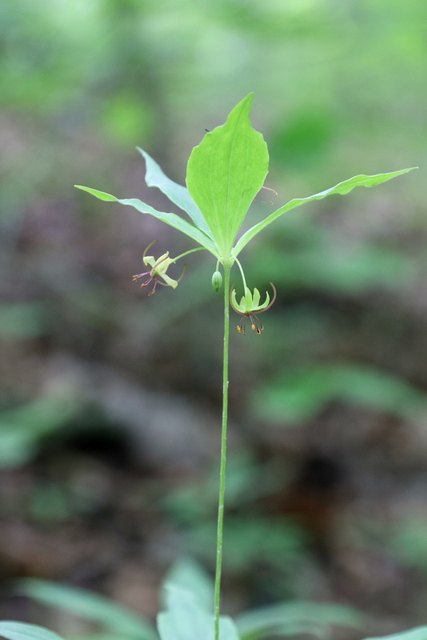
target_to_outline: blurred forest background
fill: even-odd
[[[376,174],[416,165],[422,169],[371,190],[361,189],[292,211],[241,255],[250,285],[265,291],[273,281],[279,299],[265,318],[263,336],[239,336],[232,326],[230,388],[230,443],[224,569],[224,610],[232,614],[262,604],[294,599],[353,604],[369,614],[368,631],[382,634],[426,622],[427,572],[427,225],[424,168],[427,163],[426,92],[427,62],[427,3],[423,0],[163,0],[1,0],[0,9],[1,270],[0,533],[1,616],[43,624],[65,634],[75,632],[77,623],[13,594],[11,579],[33,576],[98,591],[153,619],[159,607],[157,588],[174,561],[187,555],[213,573],[220,419],[222,334],[221,299],[210,287],[215,263],[202,252],[188,257],[186,274],[176,291],[161,288],[151,299],[131,278],[142,269],[142,250],[156,238],[159,254],[169,250],[173,256],[194,246],[161,222],[131,209],[100,202],[72,187],[80,183],[124,197],[137,197],[166,211],[173,210],[157,190],[144,186],[144,162],[134,147],[144,147],[174,181],[184,183],[187,158],[206,130],[222,124],[231,108],[252,90],[255,94],[251,120],[267,141],[272,161],[266,185],[278,192],[275,207],[294,197],[308,196],[359,173]],[[261,191],[249,215],[252,223],[271,212],[270,192]]]

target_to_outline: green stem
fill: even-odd
[[[229,346],[229,301],[230,279],[230,263],[224,263],[224,334],[223,357],[223,393],[222,416],[221,452],[220,471],[220,480],[218,510],[217,541],[215,581],[215,600],[214,604],[215,620],[215,640],[219,640],[220,591],[222,560],[223,538],[224,505],[225,491],[226,452],[227,432],[228,404],[228,368]]]
[[[199,247],[194,249],[184,252],[186,253],[181,254],[175,258],[173,260],[174,263],[178,260],[182,258],[187,255],[197,251],[204,250],[208,250],[204,247]]]
[[[247,287],[244,272],[242,267],[241,264],[237,258],[235,258],[235,260],[240,270],[243,282],[244,292],[245,297],[246,295],[246,291]]]

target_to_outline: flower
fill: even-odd
[[[251,327],[259,336],[264,328],[257,316],[271,307],[275,301],[276,297],[276,290],[273,283],[269,282],[273,290],[273,298],[270,303],[270,297],[267,291],[266,295],[266,299],[263,304],[259,304],[260,298],[260,293],[255,287],[253,295],[247,287],[245,287],[246,294],[241,299],[239,305],[236,300],[236,295],[233,284],[230,293],[230,304],[234,311],[243,316],[237,327],[239,333],[245,334],[246,321],[248,317],[251,322]]]
[[[150,270],[133,276],[133,281],[137,281],[140,277],[148,276],[145,282],[141,283],[141,287],[147,286],[154,280],[154,284],[153,288],[148,295],[150,296],[154,294],[158,283],[163,286],[169,286],[176,288],[183,276],[185,271],[185,267],[179,279],[175,280],[168,276],[166,272],[170,265],[176,261],[169,257],[169,252],[166,252],[157,259],[153,256],[146,256],[148,249],[157,241],[153,241],[145,250],[143,256],[143,262],[145,266],[151,266]],[[164,282],[159,281],[159,278],[163,278]]]

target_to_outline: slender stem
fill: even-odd
[[[220,472],[220,481],[218,511],[217,540],[216,566],[215,579],[215,600],[214,604],[215,620],[215,640],[219,640],[220,591],[222,560],[223,536],[224,505],[225,491],[226,452],[227,432],[228,404],[228,368],[229,346],[229,300],[230,278],[230,263],[224,263],[224,334],[223,357],[223,394],[222,417],[221,451]]]
[[[243,269],[241,265],[241,264],[237,258],[235,258],[235,260],[240,270],[243,282],[244,290],[244,295],[246,295],[246,291],[247,287],[244,273]]]
[[[204,247],[198,247],[185,252],[186,253],[181,254],[175,258],[173,260],[174,263],[178,260],[187,255],[197,251],[204,250],[208,250]]]

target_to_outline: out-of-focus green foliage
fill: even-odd
[[[62,638],[56,634],[40,626],[11,621],[0,621],[0,635],[8,640],[62,640]]]
[[[0,336],[3,338],[12,338],[32,337],[44,334],[48,332],[49,320],[48,314],[44,304],[37,301],[33,303],[6,304],[0,304]]]
[[[6,468],[19,466],[29,461],[39,452],[41,444],[44,438],[64,426],[81,409],[78,399],[64,398],[57,394],[52,394],[23,406],[0,413],[0,468]]]
[[[379,638],[370,638],[365,640],[426,640],[427,636],[427,626],[419,627],[386,636],[382,636]]]
[[[282,637],[308,634],[317,637],[328,637],[331,632],[331,626],[335,625],[358,629],[362,628],[366,620],[362,614],[353,608],[340,605],[319,604],[308,602],[289,602],[289,603],[270,606],[241,614],[236,621],[242,637],[248,640],[256,640],[272,634]]]
[[[404,381],[372,368],[351,364],[332,363],[310,367],[298,371],[289,370],[280,377],[276,377],[255,392],[254,399],[254,409],[260,417],[275,422],[303,422],[312,418],[322,410],[329,402],[337,400],[354,403],[376,410],[389,412],[405,419],[416,419],[427,412],[427,396]]]
[[[427,571],[427,543],[425,534],[427,522],[424,516],[420,514],[419,516],[411,516],[396,524],[391,541],[391,551],[399,557],[402,562],[411,567],[420,569],[424,572]]]
[[[11,169],[23,168],[32,153],[33,171],[51,174],[53,166],[74,166],[70,153],[79,153],[82,169],[88,168],[88,140],[108,139],[112,149],[126,149],[133,144],[158,147],[168,138],[171,153],[178,145],[187,156],[189,136],[196,142],[204,128],[218,123],[216,113],[225,111],[250,89],[259,96],[254,117],[267,125],[261,127],[273,148],[272,159],[280,192],[286,174],[289,186],[310,176],[314,188],[335,176],[339,179],[357,171],[368,156],[368,172],[374,173],[384,160],[422,165],[423,151],[423,101],[425,46],[423,27],[427,10],[420,0],[407,6],[395,0],[377,3],[353,1],[340,5],[323,0],[281,3],[271,0],[261,6],[255,2],[196,2],[186,0],[180,4],[113,0],[78,0],[72,3],[45,2],[29,5],[23,0],[4,0],[0,16],[2,47],[0,82],[2,106],[8,118],[19,116],[18,144],[6,160]],[[64,175],[55,170],[55,181],[65,185]],[[21,125],[30,135],[21,139]],[[337,174],[331,177],[331,167],[337,167]],[[175,173],[182,176],[184,172],[176,166]]]
[[[361,628],[366,620],[358,610],[347,606],[305,602],[289,602],[277,606],[258,609],[240,615],[235,621],[223,615],[220,620],[220,640],[261,640],[274,634],[280,637],[309,634],[319,638],[331,638],[332,627],[336,625],[352,628]],[[210,577],[192,560],[181,559],[169,572],[163,584],[161,596],[165,610],[158,615],[157,623],[161,640],[213,638],[212,610],[214,585]],[[103,638],[113,640],[119,633],[128,638],[145,638],[154,639],[158,636],[145,619],[102,597],[86,591],[41,580],[18,581],[17,589],[20,593],[40,602],[65,610],[75,615],[92,621],[106,629],[103,635],[85,635],[85,639]],[[24,640],[54,640],[54,635],[45,630],[45,636],[40,635],[25,636]],[[0,623],[0,632],[4,624],[5,636],[8,640],[18,640],[18,636],[10,633],[6,625],[19,623]],[[25,632],[24,626],[28,626],[27,633],[31,631],[28,625],[22,625],[21,631]]]
[[[101,596],[84,590],[35,579],[28,579],[17,584],[17,589],[19,593],[37,600],[47,605],[58,607],[84,619],[88,619],[108,631],[113,638],[116,633],[132,638],[138,637],[144,640],[155,640],[156,635],[150,624],[143,618]]]

